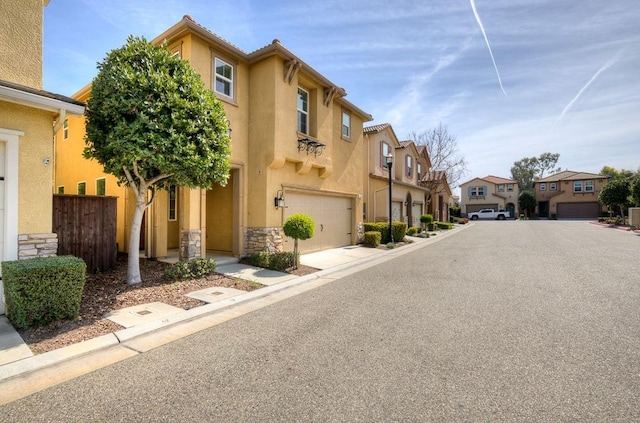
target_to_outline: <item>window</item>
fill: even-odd
[[[63,123],[63,140],[67,140],[69,135],[69,124],[68,119],[65,119]]]
[[[413,170],[413,157],[408,155],[406,156],[405,157],[406,171],[406,175],[408,178],[412,178]]]
[[[58,186],[57,193],[60,194],[64,194],[64,186]]]
[[[585,192],[594,192],[594,181],[592,180],[586,180],[584,186]]]
[[[309,120],[309,93],[305,90],[299,87],[298,89],[297,102],[297,113],[298,117],[297,122],[297,131],[304,134],[308,134]]]
[[[469,197],[482,197],[486,195],[486,187],[482,186],[483,187],[478,186],[476,187],[469,187],[468,191]]]
[[[386,168],[387,168],[386,159],[391,153],[389,144],[385,143],[386,142],[381,142],[381,167]]]
[[[86,195],[86,182],[79,182],[77,185],[77,194],[80,195]]]
[[[342,113],[342,136],[346,138],[350,138],[351,132],[351,117],[349,113],[344,111]]]
[[[499,184],[501,185],[498,185],[498,192],[504,192],[505,186],[503,184]]]
[[[582,181],[574,181],[574,192],[582,192]]]
[[[557,183],[553,182],[552,181],[549,185],[549,190],[552,191],[556,191],[557,189]]]
[[[540,191],[546,191],[546,183],[540,183],[539,186]]]
[[[418,181],[421,181],[422,175],[422,165],[421,163],[417,163],[417,177]]]
[[[215,92],[223,95],[229,97],[233,97],[233,67],[229,64],[215,57]]]
[[[168,216],[170,221],[174,221],[177,220],[177,188],[175,185],[171,185],[168,189],[169,196],[169,200],[168,204],[169,204]]]
[[[106,194],[106,179],[104,178],[98,178],[100,179],[96,179],[96,195],[101,196],[105,196]]]
[[[512,192],[514,188],[514,185],[512,184],[508,184],[507,186],[507,190],[508,192]]]

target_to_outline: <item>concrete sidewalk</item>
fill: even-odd
[[[36,391],[127,358],[223,322],[330,282],[375,264],[380,263],[430,244],[454,234],[464,227],[457,227],[451,231],[439,232],[438,236],[429,238],[410,238],[413,242],[394,249],[380,248],[375,249],[358,246],[348,246],[302,255],[301,264],[319,269],[318,272],[300,277],[237,263],[228,263],[218,267],[216,272],[259,283],[266,286],[254,291],[228,295],[212,288],[211,292],[191,293],[204,296],[210,303],[188,310],[174,310],[170,307],[165,315],[162,307],[143,305],[111,313],[127,325],[125,329],[103,336],[34,356],[3,315],[0,319],[0,404],[6,403]],[[143,318],[138,321],[130,317],[138,312]],[[38,377],[44,370],[51,373],[46,377]],[[153,317],[147,314],[158,311]],[[100,357],[92,359],[87,356]]]

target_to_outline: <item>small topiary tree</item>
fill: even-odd
[[[290,216],[284,223],[283,228],[285,235],[294,239],[294,268],[298,269],[299,263],[299,259],[298,240],[305,240],[313,237],[315,229],[315,222],[308,215],[297,213]]]
[[[423,225],[423,229],[428,229],[430,223],[431,224],[432,223],[434,219],[432,215],[430,214],[422,214],[420,217],[420,221]]]

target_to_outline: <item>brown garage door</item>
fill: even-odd
[[[351,244],[352,234],[352,198],[346,197],[300,193],[285,193],[285,219],[295,213],[302,213],[311,217],[315,223],[315,233],[313,237],[307,240],[299,241],[299,246],[301,253],[305,253],[344,246]],[[285,250],[293,251],[294,240],[285,237]]]
[[[585,203],[558,203],[557,208],[557,212],[558,218],[576,218],[587,219],[585,218],[594,219],[599,217],[601,208],[599,202],[589,202]]]
[[[466,205],[466,212],[469,213],[476,212],[482,209],[490,208],[496,210],[497,212],[498,208],[498,204],[474,204],[470,205]]]

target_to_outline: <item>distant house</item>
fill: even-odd
[[[362,222],[363,192],[363,123],[373,118],[346,99],[346,92],[286,48],[277,40],[251,53],[247,53],[198,24],[189,15],[185,17],[152,41],[157,44],[165,42],[174,54],[188,61],[223,105],[231,130],[231,176],[225,186],[215,185],[209,190],[175,186],[157,193],[154,203],[145,213],[142,243],[147,257],[161,258],[177,253],[183,260],[206,255],[208,250],[242,257],[263,251],[293,250],[293,242],[282,233],[283,222],[293,213],[305,213],[317,223],[315,236],[301,244],[302,253],[357,243]],[[118,196],[118,242],[121,251],[127,252],[131,212],[135,200],[128,189],[121,187],[94,162],[83,159],[84,118],[69,120],[69,135],[59,134],[56,141],[56,154],[63,165],[56,167],[56,190],[66,194],[109,195]],[[87,86],[76,94],[78,99],[89,98],[91,87]]]
[[[491,208],[497,210],[504,210],[509,211],[512,217],[516,217],[519,193],[519,188],[515,180],[490,175],[483,178],[475,178],[460,185],[461,191],[461,212],[464,217],[469,213],[478,211],[485,208]]]
[[[42,90],[42,37],[43,1],[3,0],[0,4],[0,16],[4,17],[0,30],[0,99],[0,261],[55,255],[57,251],[57,236],[52,231],[53,196],[52,192],[54,160],[53,138],[55,133],[64,127],[66,117],[85,113],[83,103],[73,99]],[[0,314],[4,314],[4,299],[0,284]]]
[[[538,215],[542,217],[573,218],[584,218],[595,219],[608,209],[598,202],[598,196],[603,186],[608,180],[609,176],[583,172],[579,172],[566,170],[534,181],[534,189]]]

